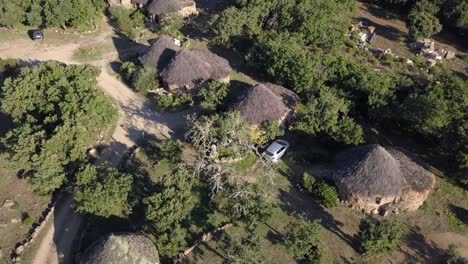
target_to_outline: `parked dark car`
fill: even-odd
[[[39,29],[33,29],[35,30],[30,30],[29,33],[31,39],[35,41],[36,40],[42,40],[44,39],[44,35],[43,30]]]

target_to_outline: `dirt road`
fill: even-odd
[[[107,72],[110,62],[118,58],[118,55],[124,53],[140,52],[144,47],[140,45],[123,50],[115,48],[107,50],[100,60],[90,62],[101,69],[101,73],[98,79],[99,87],[114,100],[119,109],[120,116],[109,147],[102,154],[98,164],[106,161],[112,166],[116,166],[132,145],[147,134],[162,138],[180,137],[185,123],[184,113],[156,113],[144,98],[130,89],[115,77]],[[79,231],[80,224],[82,220],[80,215],[75,213],[72,207],[73,203],[73,195],[66,195],[58,201],[51,221],[43,231],[42,239],[38,241],[40,243],[32,261],[33,264],[52,264],[59,263],[59,257],[62,263],[72,263],[72,244]],[[85,36],[78,41],[69,44],[58,46],[47,45],[26,40],[22,40],[0,43],[0,58],[12,58],[21,59],[25,64],[34,63],[38,61],[55,60],[66,63],[79,63],[73,60],[73,54],[76,49],[83,46],[113,46],[115,38],[114,31],[107,23],[103,23],[103,28],[96,34],[89,37]]]

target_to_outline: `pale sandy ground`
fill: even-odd
[[[108,73],[109,63],[119,57],[116,48],[106,49],[102,59],[91,63],[101,69],[101,73],[98,79],[99,85],[106,95],[112,98],[119,109],[120,116],[109,147],[102,154],[98,163],[108,162],[112,166],[116,166],[129,149],[141,138],[149,134],[161,138],[180,137],[185,124],[185,112],[171,113],[159,113],[154,111],[145,98],[129,89],[126,85],[115,77]],[[73,211],[72,205],[74,201],[72,195],[64,195],[57,203],[54,214],[47,226],[43,231],[43,235],[37,250],[34,255],[32,264],[52,264],[59,263],[59,254],[62,259],[61,263],[72,263],[72,245],[78,234],[82,220],[81,216]],[[93,34],[91,38],[85,36],[76,42],[59,46],[46,45],[27,40],[22,40],[0,43],[0,58],[14,58],[23,60],[27,64],[39,61],[54,60],[66,63],[80,63],[73,60],[73,53],[77,48],[85,46],[96,46],[113,47],[113,30],[107,23],[103,23],[103,27],[98,34]],[[125,53],[133,53],[141,51],[144,47],[136,46],[123,51],[119,50],[120,54]]]

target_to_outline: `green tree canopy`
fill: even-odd
[[[77,174],[77,183],[78,191],[75,193],[76,207],[77,212],[86,213],[104,217],[115,216],[127,216],[131,213],[133,204],[131,200],[131,192],[133,180],[131,175],[119,172],[117,169],[108,167],[105,165],[97,167],[92,165],[87,165]]]
[[[361,249],[365,254],[372,255],[389,254],[397,250],[405,233],[405,229],[403,225],[397,221],[391,220],[387,220],[377,221],[369,217],[361,220],[359,227],[359,230],[357,234],[357,238],[361,245]]]
[[[415,5],[412,8],[408,17],[409,21],[409,34],[412,39],[416,40],[420,38],[430,37],[438,33],[442,30],[442,26],[439,21],[436,15],[439,10],[437,4],[428,0],[424,0],[422,1],[417,1]]]
[[[325,89],[320,92],[320,96],[312,99],[305,105],[299,106],[297,114],[297,121],[294,125],[294,128],[307,134],[314,136],[320,136],[324,135],[338,142],[341,142],[347,144],[358,144],[363,142],[363,131],[360,125],[355,122],[352,118],[348,116],[349,104],[346,100],[337,96],[331,91]]]
[[[319,235],[322,229],[319,220],[309,221],[304,215],[294,214],[292,220],[285,228],[286,232],[283,239],[285,245],[288,251],[289,255],[299,261],[303,261],[306,263],[317,264],[321,263],[321,259],[323,258],[322,246],[319,239]]]
[[[32,183],[35,190],[40,193],[49,193],[60,187],[69,177],[74,175],[80,164],[86,157],[86,150],[108,131],[109,127],[116,121],[117,112],[111,101],[96,89],[96,78],[99,73],[98,69],[89,65],[67,65],[56,62],[48,62],[29,68],[23,68],[19,76],[6,79],[2,88],[0,98],[2,111],[13,119],[14,127],[3,139],[7,152],[17,168],[33,174]]]

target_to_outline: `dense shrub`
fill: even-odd
[[[156,69],[152,68],[145,68],[137,65],[132,62],[125,62],[121,64],[120,70],[121,74],[125,81],[136,91],[143,94],[143,95],[147,95],[150,91],[156,89],[160,87],[159,81],[157,79],[157,74]]]
[[[135,39],[139,37],[138,33],[138,29],[144,27],[144,15],[138,10],[127,9],[127,8],[120,6],[110,6],[109,10],[111,17],[111,19],[115,20],[120,31],[124,34],[131,39]]]
[[[228,93],[228,85],[218,81],[211,81],[207,88],[202,88],[199,92],[200,102],[200,106],[204,111],[208,112],[212,112],[217,110],[223,103]]]
[[[293,215],[293,220],[285,227],[286,233],[284,236],[283,240],[290,256],[291,256],[300,262],[315,264],[320,264],[323,257],[323,252],[319,237],[322,227],[318,220],[312,221],[307,220],[304,215]]]
[[[77,28],[81,30],[87,30],[93,28],[101,16],[105,5],[105,1],[95,0],[71,0],[67,1],[53,0],[36,0],[20,1],[0,0],[0,26],[14,27],[20,24],[35,26],[60,27],[65,28],[70,27]]]
[[[96,78],[99,74],[99,69],[89,65],[67,65],[56,62],[47,62],[28,68],[23,68],[18,76],[6,79],[0,93],[1,110],[12,118],[14,126],[5,136],[2,140],[10,159],[17,169],[33,175],[31,180],[34,190],[42,194],[49,193],[61,187],[70,177],[74,176],[83,161],[87,159],[85,150],[97,142],[101,135],[105,135],[109,128],[116,121],[117,113],[116,109],[110,100],[96,88]]]
[[[460,255],[459,253],[456,245],[452,243],[453,244],[450,244],[447,250],[445,258],[445,263],[448,264],[460,264],[464,263],[463,259]]]
[[[76,205],[75,207],[77,212],[94,214],[93,215],[105,217],[116,216],[122,217],[127,216],[131,213],[133,204],[130,199],[130,192],[132,188],[133,177],[129,174],[121,173],[114,168],[106,167],[106,165],[98,167],[91,165],[86,165],[78,174],[76,183],[78,190],[75,195]]]
[[[397,250],[405,233],[405,227],[399,222],[392,220],[386,220],[378,221],[369,217],[361,220],[359,227],[359,230],[356,237],[360,244],[361,249],[364,254],[371,255],[391,254]]]
[[[305,189],[317,200],[325,207],[330,208],[336,207],[339,201],[338,194],[335,186],[330,184],[323,180],[318,180],[314,177],[308,173],[304,173],[302,180],[302,184]]]
[[[156,76],[157,76],[156,69],[152,68],[146,68],[140,67],[135,73],[132,79],[132,86],[136,91],[145,95],[146,95],[152,90],[159,88],[160,86]]]
[[[182,93],[178,94],[166,94],[158,95],[156,101],[157,99],[157,103],[158,107],[164,110],[173,110],[180,107],[193,104],[193,98],[191,94],[185,93]]]

